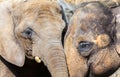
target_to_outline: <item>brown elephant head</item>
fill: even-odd
[[[88,75],[88,77],[105,77],[109,75],[119,67],[120,63],[120,57],[118,53],[120,50],[117,48],[116,47],[117,40],[116,36],[116,32],[115,28],[116,28],[115,22],[115,18],[112,13],[110,9],[98,2],[89,2],[91,3],[86,3],[80,6],[74,13],[70,21],[64,42],[64,46],[67,62],[68,68],[70,75],[70,77],[86,77],[84,76]]]
[[[65,57],[61,41],[62,30],[64,29],[65,25],[64,21],[62,19],[61,9],[59,5],[58,7],[58,4],[54,2],[50,2],[37,0],[30,0],[26,1],[18,0],[6,0],[8,1],[3,1],[0,5],[0,54],[3,58],[9,62],[18,66],[22,66],[24,65],[25,55],[29,58],[33,58],[36,56],[37,56],[37,60],[40,58],[44,63],[46,65],[52,76],[53,77],[68,77],[68,75]]]

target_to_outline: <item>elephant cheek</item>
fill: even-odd
[[[88,69],[86,61],[86,59],[81,56],[80,55],[77,51],[77,49],[73,46],[72,39],[71,38],[67,38],[65,41],[65,45],[64,50],[65,48],[65,53],[67,61],[68,68],[70,76],[71,77],[85,77],[86,74]]]
[[[106,73],[111,73],[116,70],[119,66],[120,64],[120,60],[119,56],[116,51],[115,48],[116,47],[109,47],[111,48],[102,49],[101,51],[97,51],[99,52],[95,54],[90,58],[89,62],[91,63],[90,67],[90,71],[91,70],[93,74],[97,75],[108,74]]]

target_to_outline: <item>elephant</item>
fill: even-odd
[[[68,27],[64,40],[64,50],[66,57],[68,68],[68,72],[69,70],[70,77],[107,77],[113,73],[118,69],[120,65],[120,61],[119,38],[119,34],[120,28],[117,28],[120,26],[116,26],[116,19],[110,8],[99,2],[87,2],[89,3],[84,3],[77,9],[75,11],[69,22]]]
[[[34,57],[37,62],[39,62],[39,64],[41,60],[48,69],[52,77],[68,77],[68,72],[65,55],[61,40],[62,32],[65,26],[65,23],[63,19],[62,18],[62,11],[60,7],[56,2],[52,2],[40,0],[5,0],[0,3],[0,56],[4,59],[11,64],[21,68],[24,66],[26,58],[25,57],[25,56],[30,59],[34,60]],[[1,69],[0,71],[1,73]]]

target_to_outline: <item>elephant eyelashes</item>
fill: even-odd
[[[93,46],[93,43],[91,42],[85,41],[81,41],[78,45],[78,51],[82,52],[86,52],[90,50]]]
[[[28,29],[25,29],[23,33],[23,37],[28,38],[26,39],[31,39],[32,38],[33,30],[30,28],[26,28]]]

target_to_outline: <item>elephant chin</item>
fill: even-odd
[[[120,58],[116,50],[116,47],[112,46],[111,47],[103,49],[92,55],[91,56],[88,62],[89,64],[90,69],[91,73],[97,76],[102,76],[100,75],[107,76],[108,76],[116,70],[120,65]]]

